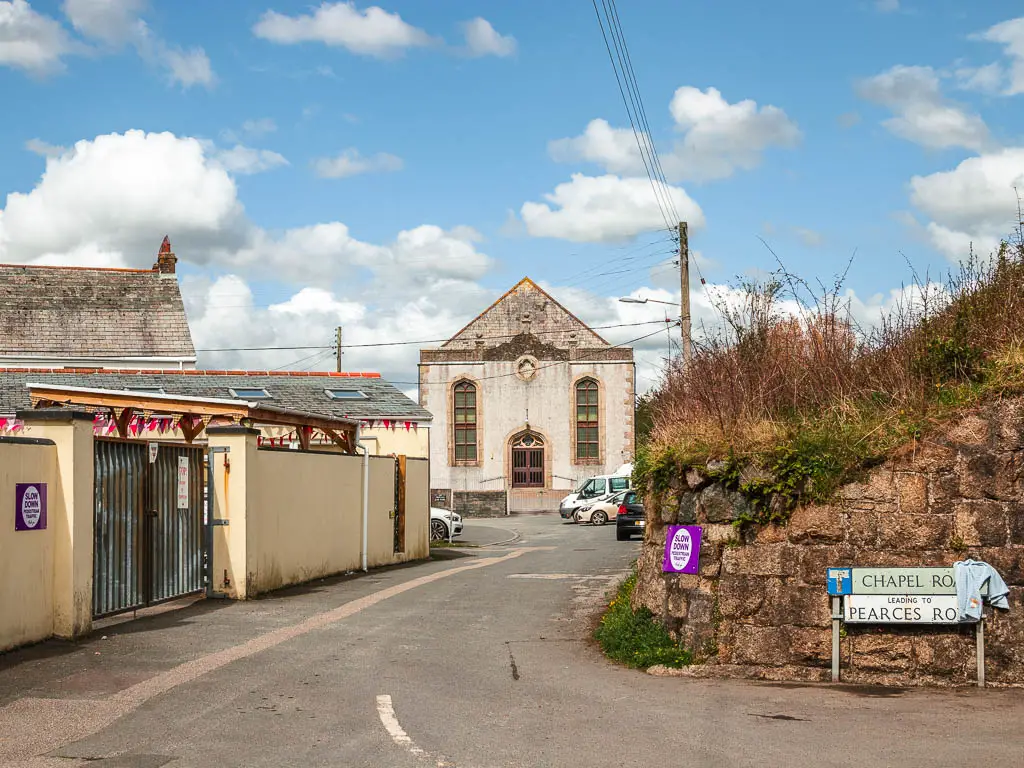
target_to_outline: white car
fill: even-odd
[[[603,525],[616,518],[619,506],[628,491],[622,491],[617,493],[604,496],[578,509],[575,513],[576,523],[590,523],[594,525]]]
[[[447,540],[449,537],[449,529],[450,525],[452,529],[452,536],[456,537],[460,536],[463,530],[463,526],[462,519],[460,515],[449,510],[431,507],[430,510],[430,541],[436,541]]]

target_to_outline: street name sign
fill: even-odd
[[[959,624],[957,600],[956,595],[846,595],[844,599],[844,611],[843,620],[848,623],[894,624]]]
[[[955,625],[961,623],[958,603],[955,568],[951,567],[829,567],[826,574],[827,589],[832,602],[832,681],[840,681],[840,624],[935,625]],[[975,622],[977,677],[979,687],[985,686],[984,643],[984,620]],[[987,582],[982,589],[982,595],[988,596]]]
[[[956,595],[955,573],[953,567],[855,568],[829,568],[827,574],[828,593],[833,596],[858,595]],[[987,596],[987,583],[981,593]]]

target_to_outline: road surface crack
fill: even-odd
[[[506,641],[505,643],[509,655],[511,672],[513,680],[518,682],[520,679],[520,675],[516,661],[510,645],[510,641]]]

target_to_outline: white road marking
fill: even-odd
[[[390,695],[378,695],[376,700],[378,715],[386,730],[396,744],[405,748],[416,757],[423,757],[427,754],[414,743],[401,726],[396,716]]]
[[[435,760],[436,768],[455,768],[455,764],[442,757],[434,759],[424,750],[415,744],[402,727],[396,716],[391,696],[386,695],[378,695],[376,699],[379,718],[395,744],[404,748],[417,758]]]
[[[580,574],[560,573],[515,573],[507,576],[508,579],[529,579],[552,580],[576,579],[587,578],[589,577]]]
[[[300,636],[338,622],[392,597],[426,584],[473,570],[504,563],[528,553],[553,550],[555,547],[524,547],[498,557],[481,558],[469,564],[440,571],[405,581],[308,618],[296,624],[272,630],[242,643],[183,663],[103,699],[79,699],[21,698],[0,708],[0,766],[17,765],[38,756],[43,756],[63,746],[93,735],[152,699],[235,661],[252,656]],[[59,723],[60,727],[26,727],[25,723]]]

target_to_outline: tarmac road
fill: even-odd
[[[899,691],[660,678],[612,666],[588,642],[591,619],[638,552],[638,543],[615,542],[614,527],[566,526],[554,515],[466,523],[522,534],[520,540],[495,548],[444,550],[433,562],[319,583],[243,604],[203,600],[187,608],[109,627],[79,644],[48,643],[0,657],[0,765],[74,768],[85,765],[145,768],[198,766],[456,766],[464,768],[507,766],[815,766],[1020,766],[1024,761],[1024,691]]]

